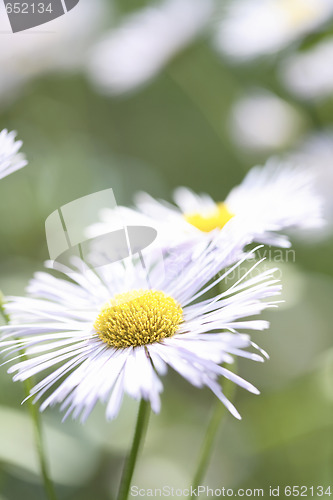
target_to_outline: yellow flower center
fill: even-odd
[[[222,229],[225,225],[234,215],[229,210],[226,204],[222,202],[217,203],[213,209],[206,213],[199,213],[199,212],[187,214],[184,215],[186,221],[194,226],[198,229],[204,232],[209,232],[217,228]]]
[[[313,2],[313,5],[303,0],[279,0],[279,4],[282,9],[286,15],[291,25],[291,26],[298,27],[298,26],[302,27],[303,24],[316,19],[316,15],[318,10]]]
[[[170,296],[161,291],[145,290],[134,290],[132,291],[116,295],[104,305],[94,324],[94,327],[100,339],[110,346],[117,348],[137,347],[153,343],[174,335],[183,320],[183,312],[181,306]]]

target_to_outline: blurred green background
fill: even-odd
[[[1,288],[6,295],[22,295],[29,279],[48,257],[44,228],[46,217],[62,205],[87,194],[112,187],[118,203],[131,205],[134,192],[142,190],[171,201],[172,190],[180,184],[222,200],[233,186],[239,183],[251,166],[264,163],[268,157],[293,153],[312,134],[324,134],[331,128],[333,115],[333,92],[323,99],[307,100],[290,93],[281,81],[279,69],[288,54],[310,50],[333,33],[333,24],[328,20],[318,31],[304,34],[277,53],[240,63],[220,54],[213,46],[212,33],[224,13],[214,9],[205,28],[184,47],[179,48],[150,81],[128,93],[101,93],[87,73],[84,60],[102,35],[121,24],[129,13],[159,2],[120,0],[102,4],[103,14],[86,40],[84,23],[70,41],[52,49],[52,32],[47,35],[49,46],[42,54],[43,38],[40,34],[0,35],[0,80],[16,68],[16,78],[26,74],[14,92],[0,90],[0,128],[17,130],[29,162],[28,167],[2,180],[0,184],[1,213],[0,262]],[[238,389],[234,402],[244,419],[239,422],[228,415],[220,432],[205,483],[211,487],[262,488],[291,485],[333,486],[333,287],[332,234],[327,230],[319,239],[311,233],[300,240],[294,239],[295,261],[281,264],[285,303],[277,310],[263,315],[272,322],[270,331],[254,335],[254,340],[269,352],[271,360],[262,365],[247,360],[240,362],[239,373],[259,388],[262,394],[257,397]],[[60,498],[76,500],[111,500],[116,493],[122,462],[131,440],[137,407],[135,402],[126,399],[117,421],[105,423],[103,406],[98,406],[85,425],[70,421],[62,422],[58,408],[46,412],[43,418],[53,478]],[[215,401],[209,390],[198,390],[170,372],[165,379],[161,414],[152,417],[145,448],[133,482],[143,488],[169,486],[184,488],[190,484],[198,451]],[[19,406],[24,396],[22,386],[13,382],[3,366],[0,373],[0,500],[44,499],[26,404]],[[292,107],[298,118],[286,139],[261,148],[242,143],[232,133],[232,112],[238,101],[252,95],[254,88],[269,93]],[[324,166],[318,153],[318,175],[332,175],[333,163]],[[60,51],[73,51],[74,59],[62,67]],[[29,55],[23,47],[33,38],[35,46]],[[245,125],[251,130],[253,117],[244,115]],[[80,14],[81,4],[69,14],[73,19]],[[268,113],[267,125],[276,118],[273,111]],[[81,49],[75,54],[75,45],[80,39]],[[82,62],[77,66],[75,56]],[[332,184],[327,191],[332,195]]]

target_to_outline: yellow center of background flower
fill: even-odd
[[[136,347],[153,343],[174,335],[183,320],[183,312],[181,306],[171,297],[161,291],[145,290],[134,290],[134,291],[118,294],[104,305],[94,324],[94,327],[101,340],[110,346],[118,348]]]
[[[286,15],[291,25],[295,27],[302,27],[303,24],[310,22],[315,19],[318,11],[316,8],[315,4],[311,4],[311,5],[303,0],[279,0],[279,7],[281,7]]]
[[[213,210],[204,214],[199,212],[195,213],[185,214],[184,216],[186,221],[194,226],[198,229],[204,232],[209,232],[217,228],[222,229],[225,225],[234,215],[229,210],[225,203],[221,202],[222,203],[217,203]]]

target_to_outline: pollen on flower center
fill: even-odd
[[[104,305],[94,324],[94,327],[100,339],[111,347],[122,348],[141,346],[153,343],[174,335],[183,320],[183,312],[181,306],[170,296],[161,291],[147,290],[135,290],[116,295]]]
[[[226,204],[220,201],[211,211],[204,213],[200,213],[198,212],[186,214],[184,216],[186,221],[194,226],[200,230],[204,232],[209,232],[217,228],[222,229],[225,225],[234,215],[229,210]]]

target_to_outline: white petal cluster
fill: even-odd
[[[237,0],[231,2],[217,32],[215,43],[218,50],[232,57],[245,60],[264,55],[274,53],[282,49],[305,34],[317,29],[320,25],[329,19],[333,12],[333,3],[329,0]]]
[[[33,34],[29,31],[17,33],[13,36],[10,30],[7,16],[2,12],[0,18],[1,39],[0,50],[0,65],[1,69],[0,88],[0,107],[7,106],[10,99],[15,97],[27,83],[36,78],[55,71],[66,72],[73,72],[82,66],[86,58],[88,48],[101,26],[106,10],[104,0],[81,0],[74,10],[52,21],[52,28],[48,28],[44,25],[38,26],[33,29]]]
[[[281,77],[283,82],[289,90],[299,97],[306,99],[323,99],[333,94],[333,66],[331,62],[333,59],[333,39],[331,36],[313,48],[305,52],[293,54],[285,60],[281,68]]]
[[[93,48],[88,66],[88,72],[92,81],[105,93],[116,94],[130,91],[144,84],[157,74],[175,54],[188,45],[206,26],[213,10],[213,0],[164,0],[129,16],[117,27],[108,34]]]
[[[253,150],[275,150],[286,147],[291,145],[302,129],[302,117],[291,104],[280,98],[274,94],[263,89],[257,89],[235,102],[232,108],[230,120],[231,135],[236,145]]]
[[[277,246],[290,247],[290,242],[286,236],[277,233],[281,231],[315,229],[323,226],[321,197],[317,194],[314,188],[314,173],[288,163],[281,164],[276,160],[272,159],[263,167],[254,167],[247,175],[241,184],[233,189],[227,197],[226,202],[232,211],[242,219],[245,231],[249,231],[255,241]]]
[[[20,153],[19,151],[22,145],[22,141],[15,141],[16,132],[14,131],[9,132],[5,129],[0,132],[0,179],[22,168],[28,164],[25,158],[24,154]]]
[[[320,195],[323,216],[325,223],[321,230],[317,230],[311,233],[311,239],[315,241],[318,238],[326,238],[328,234],[332,234],[333,226],[333,200],[332,196],[333,184],[333,131],[328,129],[319,133],[313,134],[306,136],[295,152],[290,155],[291,162],[303,165],[304,171],[308,171],[312,177],[314,186],[316,190]]]

